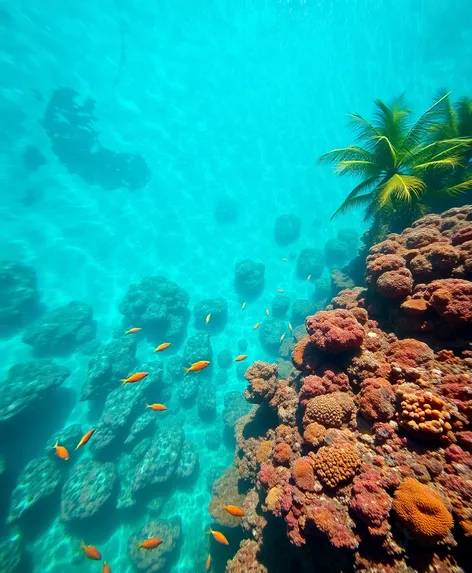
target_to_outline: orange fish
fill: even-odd
[[[241,308],[241,310],[244,310],[246,306],[246,302],[243,302]]]
[[[171,343],[167,342],[159,345],[155,348],[154,352],[160,352],[170,347],[171,345]]]
[[[286,333],[283,333],[280,338],[280,342],[282,342],[284,339],[286,335]]]
[[[280,293],[284,293],[285,292],[284,289],[277,289],[277,292]]]
[[[211,317],[211,313],[209,313],[206,317],[205,322],[208,324],[210,321]]]
[[[197,372],[207,367],[210,363],[209,361],[203,360],[202,361],[198,361],[194,363],[188,368],[184,368],[186,374],[189,372]]]
[[[238,362],[244,360],[249,356],[247,355],[242,354],[242,355],[237,356],[234,360],[236,362]]]
[[[266,309],[265,312],[268,317],[270,314],[270,313],[269,309]]]
[[[286,262],[288,260],[285,258],[281,258],[282,263],[283,262]]]
[[[125,384],[138,382],[145,378],[148,374],[147,372],[138,372],[133,374],[126,379],[121,379],[121,380],[122,385],[126,385]]]
[[[135,327],[130,329],[126,331],[125,330],[125,334],[132,334],[138,332],[142,330],[142,328],[137,328]]]
[[[102,573],[111,573],[111,568],[107,562],[105,561],[104,560]]]
[[[306,280],[309,281],[311,280],[311,274],[309,275],[308,276]]]
[[[259,328],[261,323],[257,323],[253,326],[253,330],[255,330]]]
[[[56,454],[59,458],[65,460],[69,460],[69,455],[68,451],[64,446],[60,446],[59,447],[58,442],[56,439],[56,443],[53,447],[55,448]]]
[[[165,411],[168,409],[164,405],[156,403],[150,405],[146,403],[146,407],[151,409],[155,411]]]
[[[228,505],[223,508],[230,514],[230,515],[238,517],[242,517],[246,514],[245,513],[242,509],[236,506],[232,505]]]
[[[83,435],[75,449],[77,450],[79,448],[87,443],[96,429],[92,428]]]
[[[218,531],[211,530],[211,526],[209,529],[209,533],[211,533],[216,541],[221,544],[225,545],[229,545],[229,543],[227,539],[224,534]]]
[[[102,557],[99,551],[96,547],[91,545],[86,545],[82,540],[81,547],[81,548],[84,552],[87,558],[93,560],[100,560],[103,558]]]
[[[293,328],[290,322],[288,324],[288,329],[291,331],[289,332],[293,332]]]
[[[143,548],[149,550],[150,550],[157,547],[163,542],[161,539],[157,538],[149,538],[138,544],[138,548]]]
[[[208,556],[206,560],[205,569],[207,571],[209,571],[211,567],[211,554],[208,554]]]

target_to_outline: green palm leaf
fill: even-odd
[[[415,176],[396,173],[385,182],[379,189],[378,203],[380,207],[382,207],[396,199],[402,202],[411,203],[414,198],[418,198],[426,189],[426,185],[422,180]]]
[[[444,159],[433,160],[422,164],[414,165],[414,171],[420,171],[428,169],[440,169],[449,168],[462,167],[461,158],[459,157],[448,157]]]
[[[394,101],[391,108],[379,99],[375,100],[375,107],[374,116],[377,123],[376,127],[379,132],[390,140],[393,146],[400,146],[404,138],[408,124],[408,117],[411,113],[411,110],[406,108],[402,95]]]
[[[360,176],[369,177],[376,176],[378,173],[378,168],[376,164],[370,161],[362,161],[351,160],[347,161],[339,161],[335,167],[334,172],[341,175],[356,175]]]
[[[346,199],[342,204],[335,212],[331,217],[331,221],[335,217],[348,211],[349,210],[360,207],[364,207],[372,202],[375,198],[374,193],[369,193],[357,196],[350,199]]]
[[[355,187],[351,191],[348,195],[339,209],[331,216],[330,221],[337,215],[346,212],[350,207],[350,202],[355,198],[362,192],[372,188],[378,183],[378,177],[376,176],[365,180],[360,183]],[[373,194],[371,194],[373,198]]]
[[[356,141],[363,143],[365,147],[372,150],[375,146],[375,143],[373,143],[373,138],[377,136],[381,135],[374,126],[358,113],[352,113],[348,115],[350,119],[349,124],[354,133]]]
[[[448,196],[454,196],[459,195],[468,191],[472,190],[472,179],[468,179],[458,184],[445,188],[441,190],[441,194]]]
[[[447,93],[437,99],[417,120],[413,125],[404,139],[402,148],[409,150],[418,145],[426,134],[429,128],[437,122],[443,112],[441,105],[449,97],[449,93]]]
[[[339,161],[354,160],[366,160],[370,161],[374,159],[374,155],[369,151],[361,147],[357,146],[348,146],[348,147],[331,150],[331,151],[321,156],[318,161],[322,163],[335,163]]]

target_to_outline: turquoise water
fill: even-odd
[[[274,359],[262,349],[252,325],[263,320],[277,289],[284,289],[291,299],[312,299],[314,285],[295,276],[293,255],[306,247],[320,248],[342,228],[365,229],[357,213],[330,222],[329,218],[351,187],[315,161],[320,154],[352,141],[345,117],[351,110],[369,116],[374,97],[388,100],[403,92],[416,110],[425,109],[439,88],[445,87],[457,97],[471,93],[472,34],[470,5],[465,2],[394,0],[283,1],[193,0],[68,2],[51,0],[42,2],[2,1],[0,8],[0,258],[32,266],[37,274],[41,301],[51,310],[76,299],[93,307],[98,340],[106,344],[123,325],[118,307],[129,286],[152,274],[176,281],[190,296],[189,309],[205,298],[225,297],[229,318],[224,330],[210,337],[214,355],[228,347],[236,357],[240,338],[248,341],[248,360]],[[140,164],[143,187],[115,187],[111,174],[100,163],[93,179],[68,168],[53,150],[44,119],[51,96],[58,87],[74,89],[82,105],[89,97],[95,101],[96,130],[100,146],[116,153],[138,154],[146,161],[150,178]],[[183,410],[174,391],[166,417],[183,419],[186,440],[199,446],[200,474],[194,485],[172,490],[159,518],[182,517],[182,547],[172,572],[203,571],[208,540],[203,533],[209,519],[206,475],[211,466],[231,464],[233,452],[222,443],[217,452],[206,449],[204,435],[211,426],[198,418],[196,406]],[[56,518],[42,533],[24,540],[33,571],[67,571],[78,542]],[[64,426],[95,423],[86,403],[78,400],[90,356],[76,352],[54,359],[72,370],[64,385],[74,397],[62,414]],[[132,571],[126,552],[128,537],[150,518],[144,511],[130,519],[116,519],[106,539],[99,539],[100,549],[117,573]],[[241,312],[242,297],[234,291],[234,263],[246,257],[265,264],[265,290]],[[22,342],[23,330],[13,330],[0,339],[0,370],[32,358],[31,347]],[[274,239],[274,220],[287,212],[303,218],[299,240],[288,246],[278,246]],[[224,394],[245,389],[233,365],[227,383],[216,387],[218,417],[212,424],[220,428]],[[138,337],[138,364],[162,358],[151,353],[158,342]],[[233,222],[218,222],[214,207],[226,197],[232,198]],[[25,166],[23,154],[30,145],[40,150],[45,162],[35,170]],[[19,445],[21,465],[44,452],[32,442]],[[98,571],[98,564],[79,562],[73,571]],[[197,332],[190,319],[187,338]],[[183,345],[172,348],[181,354]]]

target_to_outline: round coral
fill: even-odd
[[[434,354],[430,347],[424,343],[415,339],[404,339],[393,342],[388,349],[387,354],[390,363],[395,363],[403,367],[413,367],[423,366],[428,362],[434,359]]]
[[[446,537],[449,533],[453,526],[453,518],[440,495],[429,487],[412,478],[408,478],[404,480],[396,491],[394,497],[393,508],[400,521],[411,531],[420,537],[433,541],[437,541]]]
[[[291,459],[292,455],[292,451],[290,446],[286,443],[280,443],[275,446],[273,454],[273,460],[275,464],[280,465],[288,465]]]
[[[354,476],[360,464],[360,458],[356,448],[348,444],[336,444],[334,445],[321,447],[314,456],[314,466],[317,475],[324,485],[333,488],[337,487],[341,483],[351,480]]]
[[[430,392],[405,392],[400,389],[398,393],[401,400],[400,405],[400,409],[397,413],[397,419],[399,424],[403,427],[419,435],[432,436],[439,436],[445,432],[451,430],[450,417],[449,409],[443,400]]]
[[[307,404],[303,421],[303,425],[306,427],[313,422],[317,422],[327,428],[340,428],[345,424],[349,424],[353,420],[355,413],[355,404],[351,396],[343,392],[334,392],[329,394],[318,396],[310,400]]]
[[[305,443],[309,446],[315,448],[319,446],[322,442],[326,434],[326,428],[317,422],[313,422],[308,425],[305,430],[303,436]]]
[[[337,353],[359,348],[362,344],[364,336],[364,330],[351,311],[342,309],[327,311],[321,311],[314,315],[306,318],[306,327],[312,343],[320,350],[331,353]]]
[[[366,378],[361,384],[361,390],[356,398],[359,408],[359,413],[365,418],[372,421],[387,421],[393,418],[395,411],[395,395],[393,391],[392,386],[386,379],[380,378]]]
[[[293,462],[292,469],[292,477],[296,486],[302,490],[307,491],[314,491],[315,489],[316,482],[313,469],[314,465],[312,459],[308,457],[300,457]]]
[[[292,362],[296,369],[305,372],[311,372],[318,366],[319,362],[316,356],[316,350],[314,346],[311,342],[309,336],[305,336],[296,343],[292,353]]]
[[[376,289],[379,294],[390,299],[395,299],[404,298],[412,292],[413,284],[412,276],[409,270],[404,268],[402,268],[396,271],[389,271],[382,274],[377,280]]]

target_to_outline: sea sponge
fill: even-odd
[[[322,443],[327,431],[325,427],[317,422],[313,422],[308,425],[305,430],[303,436],[305,444],[314,448],[318,447]]]
[[[364,330],[351,311],[342,309],[327,311],[321,311],[314,315],[306,318],[306,327],[312,343],[320,350],[331,353],[337,353],[358,348],[362,345],[364,334]]]
[[[314,491],[315,489],[316,482],[314,474],[314,464],[311,458],[304,456],[306,457],[301,457],[295,460],[292,466],[292,477],[296,486],[302,490],[307,491]]]
[[[397,413],[397,421],[403,427],[417,434],[422,434],[426,436],[439,436],[445,432],[451,430],[450,417],[449,409],[443,400],[430,392],[405,392],[400,388],[397,395],[401,398],[400,409]]]
[[[313,371],[319,365],[319,360],[316,356],[316,350],[314,346],[311,342],[309,336],[305,336],[296,343],[292,353],[292,362],[296,369],[305,372]]]
[[[283,442],[276,445],[273,452],[273,460],[276,465],[288,465],[290,461],[292,456],[292,452],[291,448],[288,444]]]
[[[329,394],[318,396],[310,400],[307,404],[303,422],[305,428],[313,422],[317,422],[327,428],[340,428],[345,424],[350,424],[355,416],[355,403],[351,396],[343,392],[334,392]]]
[[[261,361],[256,361],[246,370],[245,377],[249,383],[249,385],[245,390],[245,396],[248,401],[252,403],[259,404],[265,401],[269,401],[274,395],[277,389],[278,380],[277,377],[277,366],[273,364],[269,364]]]
[[[393,508],[400,521],[411,531],[417,535],[431,541],[438,541],[446,537],[449,533],[453,526],[453,519],[452,515],[446,506],[443,499],[437,492],[413,478],[407,478],[401,483],[394,496]]]
[[[341,483],[351,480],[354,476],[360,464],[360,458],[356,448],[351,445],[347,444],[338,444],[321,447],[313,457],[315,470],[317,475],[324,485],[333,488],[337,487]]]

